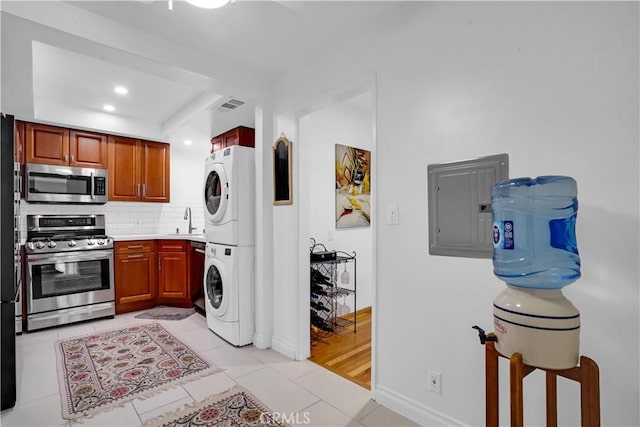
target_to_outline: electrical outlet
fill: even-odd
[[[396,204],[391,204],[387,206],[387,224],[391,225],[395,225],[399,224],[399,218],[398,205]]]
[[[441,394],[441,373],[436,371],[430,370],[428,370],[428,386],[430,391],[439,394]]]

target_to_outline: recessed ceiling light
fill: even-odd
[[[189,3],[195,6],[208,9],[217,8],[221,7],[227,4],[231,0],[185,0]]]
[[[116,86],[114,89],[115,92],[122,95],[126,95],[128,93],[128,89],[126,87],[122,86]]]
[[[103,107],[105,111],[109,112],[113,112],[115,111],[115,107],[114,106],[109,104],[105,104]]]
[[[188,146],[192,145],[192,141],[190,140],[184,140],[184,144]]]

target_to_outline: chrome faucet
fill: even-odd
[[[192,218],[191,211],[190,207],[187,207],[184,214],[184,218],[182,219],[187,220],[187,218],[189,222],[188,225],[188,234],[192,234],[194,232],[192,231],[196,229],[197,228],[192,226]]]

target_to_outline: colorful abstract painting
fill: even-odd
[[[371,171],[371,152],[367,150],[336,144],[335,148],[336,160],[336,200],[335,204],[336,216],[336,228],[369,227],[371,222],[371,198],[370,193]]]

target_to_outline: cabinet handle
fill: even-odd
[[[144,257],[144,254],[135,254],[131,255],[129,255],[126,257],[130,259],[133,258],[140,258]]]
[[[70,157],[70,162],[73,163],[75,162],[75,157],[76,156],[72,155]]]
[[[140,186],[142,185],[138,184],[136,186],[136,197],[139,198],[140,198]]]
[[[129,249],[136,249],[143,248],[143,245],[141,244],[137,245],[130,245],[126,247]]]
[[[63,161],[66,162],[68,161],[68,157],[65,153],[65,155],[63,155]]]
[[[195,252],[203,254],[205,254],[205,250],[197,248],[196,247]]]
[[[162,258],[159,258],[158,263],[159,271],[163,270],[162,269]]]
[[[146,186],[147,188],[146,184],[143,184],[143,198],[146,198],[147,196],[147,191]]]

